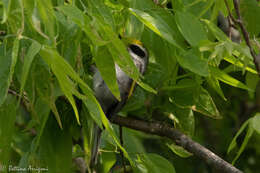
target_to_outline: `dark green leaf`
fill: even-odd
[[[247,131],[246,135],[241,146],[240,146],[239,150],[236,155],[232,162],[232,164],[235,164],[236,161],[245,149],[246,146],[254,131],[254,130],[251,125],[249,125]]]
[[[209,75],[208,63],[207,60],[201,58],[200,56],[201,56],[199,52],[197,50],[193,49],[192,49],[188,51],[183,53],[182,55],[177,56],[177,59],[179,63],[182,67],[191,71],[201,76],[203,76],[205,77]]]
[[[108,87],[114,96],[119,100],[121,100],[120,95],[120,94],[116,78],[115,65],[115,64],[111,55],[107,49],[106,47],[100,47],[94,52],[96,52],[95,57],[95,61],[98,69],[101,74],[102,77]]]
[[[201,88],[199,97],[197,102],[196,103],[196,107],[193,108],[194,111],[197,111],[203,114],[212,117],[210,118],[220,119],[221,117],[217,108],[212,98],[208,92],[208,91],[203,88]]]
[[[168,147],[176,154],[181,157],[186,158],[192,156],[192,153],[191,153],[187,151],[183,148],[180,146],[176,145],[173,143],[171,144],[167,144]]]
[[[260,18],[260,11],[259,4],[257,1],[253,0],[241,0],[240,8],[241,14],[243,18],[243,20],[249,32],[251,37],[256,36],[260,33],[260,24],[258,19]]]
[[[188,41],[190,45],[194,47],[198,46],[199,42],[207,39],[207,37],[203,27],[199,20],[194,16],[191,14],[187,12],[183,12],[177,11],[175,17],[178,28],[182,34],[184,38]]]
[[[21,96],[24,89],[24,88],[27,78],[31,65],[32,62],[36,54],[40,51],[41,47],[41,45],[37,42],[34,41],[31,45],[27,53],[24,58],[24,63],[23,67],[21,80],[20,95]]]
[[[69,128],[67,125],[62,131],[59,127],[56,122],[56,121],[53,116],[49,116],[49,118],[44,129],[40,142],[40,156],[42,161],[42,165],[44,163],[45,167],[47,167],[49,172],[66,173],[71,173],[72,171],[72,138],[70,130],[69,132]]]
[[[212,88],[226,101],[228,99],[226,99],[222,90],[220,86],[219,82],[214,76],[210,75],[207,79],[207,81]]]
[[[0,64],[4,66],[0,71],[0,77],[1,81],[0,86],[0,106],[2,105],[5,100],[7,96],[8,89],[11,83],[13,76],[17,60],[18,56],[19,46],[19,40],[20,39],[16,38],[13,43],[13,46],[11,56],[11,62],[10,66],[9,63],[10,63],[8,58],[10,58],[10,57],[3,54],[4,55],[0,55],[0,59],[3,64],[2,63]],[[9,67],[9,69],[6,68]]]
[[[229,85],[239,88],[247,90],[253,90],[249,88],[246,85],[234,78],[230,76],[224,72],[220,70],[219,69],[212,66],[210,66],[210,70],[211,74],[217,78],[219,80]]]
[[[164,88],[168,90],[168,89],[172,90],[172,92],[171,97],[174,103],[179,106],[189,108],[195,104],[196,96],[197,96],[199,91],[198,90],[199,86],[194,80],[188,79],[183,79],[178,82],[177,85],[168,88]]]
[[[17,103],[16,98],[10,95],[8,95],[6,100],[2,106],[0,106],[0,152],[0,159],[1,165],[8,165],[10,154],[11,148],[11,144],[15,128],[14,126],[15,124],[16,116],[17,110],[16,112]]]
[[[151,154],[145,154],[139,155],[139,159],[138,162],[144,165],[147,172],[152,173],[164,172],[165,173],[175,173],[175,170],[172,164],[167,160],[161,156],[160,155],[149,153]]]
[[[227,152],[227,153],[231,153],[229,152],[237,146],[237,145],[236,141],[239,135],[243,132],[250,122],[251,120],[251,118],[249,119],[245,122],[243,124],[240,128],[238,132],[236,133],[235,137],[234,137],[229,145]]]

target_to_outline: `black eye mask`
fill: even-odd
[[[129,46],[129,49],[134,53],[142,58],[143,58],[147,55],[146,54],[139,46],[132,44]]]

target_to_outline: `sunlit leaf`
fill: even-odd
[[[213,23],[210,21],[205,19],[201,20],[205,23],[206,23],[206,24],[210,30],[215,36],[219,41],[228,41],[232,42],[231,41],[228,37],[229,36],[226,36],[224,32]]]
[[[159,12],[157,13],[154,11],[145,12],[137,9],[134,9],[130,8],[129,11],[134,15],[143,23],[150,29],[161,37],[166,40],[173,45],[181,49],[182,49],[183,43],[180,37],[176,31],[177,30],[171,27],[175,25],[173,24],[166,23],[171,21],[165,21],[164,18],[161,17]],[[173,18],[170,13],[166,13],[168,14],[162,14],[164,15],[170,17],[168,18]],[[161,13],[165,13],[167,12],[163,12]]]
[[[217,68],[216,68],[212,66],[210,66],[210,70],[211,74],[217,78],[219,80],[229,85],[239,88],[247,90],[253,90],[249,88],[246,85],[234,78],[222,71]]]
[[[109,152],[103,152],[101,155],[102,169],[104,173],[109,172],[112,167],[116,162],[116,157],[115,153]]]
[[[230,63],[234,65],[243,69],[243,68],[246,68],[244,69],[252,73],[257,74],[257,71],[253,68],[249,66],[247,66],[245,67],[245,65],[238,59],[233,56],[225,56],[224,59],[225,60]]]

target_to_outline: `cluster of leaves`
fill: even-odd
[[[220,12],[227,16],[228,12],[223,1],[213,0],[206,1],[200,0],[166,0],[162,1],[142,0],[22,0],[12,1],[2,0],[0,4],[1,23],[0,28],[1,34],[0,41],[0,165],[17,165],[21,168],[27,168],[31,166],[37,168],[47,168],[51,172],[71,172],[75,169],[72,160],[76,163],[78,158],[84,158],[88,170],[88,166],[92,144],[92,132],[94,122],[106,130],[102,137],[101,155],[99,160],[101,172],[109,172],[113,166],[113,171],[121,171],[114,165],[122,165],[117,160],[118,147],[122,150],[134,172],[175,172],[174,164],[167,160],[173,158],[173,153],[169,154],[170,150],[183,158],[191,155],[168,140],[161,140],[159,144],[155,142],[158,138],[149,136],[130,130],[124,130],[124,136],[125,146],[121,146],[118,139],[116,128],[110,124],[97,101],[91,88],[92,80],[91,66],[94,62],[111,92],[120,100],[120,95],[116,80],[114,63],[118,64],[124,72],[137,82],[138,86],[121,113],[147,120],[154,119],[160,121],[166,121],[192,137],[195,130],[195,113],[208,116],[214,119],[221,119],[220,113],[214,101],[221,99],[220,104],[224,101],[230,101],[221,88],[220,82],[227,84],[231,88],[237,88],[247,91],[252,98],[258,81],[257,72],[248,48],[244,42],[234,44],[217,26],[217,17]],[[242,0],[241,5],[241,13],[246,21],[246,26],[251,36],[255,36],[254,48],[256,48],[260,29],[259,23],[260,13],[259,4],[254,0]],[[149,52],[150,60],[147,72],[144,77],[140,76],[126,49],[127,44],[134,39],[140,40]],[[229,147],[229,151],[235,147],[237,136],[248,126],[248,132],[235,161],[245,148],[246,144],[254,131],[260,133],[259,126],[259,114],[245,122]],[[71,140],[78,141],[83,138],[83,149]],[[232,1],[228,0],[229,8],[233,11]],[[159,145],[159,149],[151,145]],[[119,34],[124,39],[119,39]]]

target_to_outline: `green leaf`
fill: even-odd
[[[211,32],[215,35],[216,39],[218,39],[220,41],[227,41],[231,42],[231,41],[225,33],[213,23],[211,21],[204,19],[201,20],[207,25],[207,26]]]
[[[2,105],[5,100],[7,96],[8,89],[11,83],[15,68],[18,56],[19,46],[19,40],[20,39],[16,38],[13,43],[13,46],[11,54],[11,65],[9,59],[10,58],[7,54],[7,57],[6,54],[0,55],[1,64],[0,67],[3,66],[3,69],[0,70],[0,76],[1,80],[0,87],[0,106]],[[9,68],[9,69],[6,68],[10,67]]]
[[[228,149],[228,153],[237,145],[236,142],[237,139],[240,134],[244,131],[246,127],[248,127],[245,138],[244,139],[242,144],[239,149],[239,150],[236,155],[232,162],[232,164],[235,164],[236,161],[245,149],[246,146],[254,131],[256,130],[258,134],[259,132],[260,134],[259,124],[260,126],[260,115],[258,112],[255,116],[249,119],[245,122],[243,124],[235,136],[230,144]]]
[[[246,83],[249,88],[251,88],[253,91],[248,91],[248,94],[249,94],[250,98],[252,98],[252,99],[255,98],[255,92],[257,92],[257,85],[258,85],[260,79],[259,78],[258,74],[253,74],[253,73],[246,73]],[[255,91],[254,93],[253,91]],[[257,96],[256,97],[257,97]]]
[[[183,79],[179,81],[178,81],[177,85],[173,85],[175,86],[164,88],[171,91],[172,89],[171,96],[171,97],[174,103],[179,106],[183,108],[191,108],[195,103],[195,101],[199,91],[199,86],[196,82],[196,81],[189,79]]]
[[[140,40],[144,30],[144,24],[135,17],[136,16],[131,15],[128,19],[126,24],[125,33],[124,32],[125,37],[132,38],[134,38]],[[141,9],[146,5],[145,3],[147,2],[143,1],[139,1],[133,0],[135,1],[130,1],[130,5],[129,6],[134,9]]]
[[[243,124],[239,130],[236,134],[234,138],[232,140],[228,148],[227,153],[231,153],[229,152],[234,149],[237,145],[236,141],[239,135],[243,132],[250,122],[251,120],[251,118],[249,119],[245,122]]]
[[[3,15],[1,23],[3,24],[4,23],[7,21],[9,14],[11,5],[11,1],[9,0],[2,0],[3,6]]]
[[[101,156],[101,160],[102,164],[101,163],[103,173],[108,173],[113,166],[116,162],[116,157],[115,153],[109,152],[102,152]]]
[[[69,17],[69,19],[73,21],[76,24],[86,33],[90,40],[98,46],[102,46],[108,43],[108,41],[103,40],[98,34],[95,28],[91,25],[91,21],[90,17],[86,15],[79,9],[75,6],[69,5],[65,5],[67,6],[60,6],[56,8],[65,14],[65,15]]]
[[[260,113],[257,113],[253,118],[251,121],[252,125],[252,127],[256,132],[260,134]]]
[[[248,88],[246,85],[234,78],[230,76],[224,72],[217,68],[212,66],[210,66],[210,71],[212,76],[214,76],[219,80],[229,85],[239,88],[247,90],[252,91],[252,89]]]
[[[142,133],[143,132],[138,132],[134,130],[126,128],[123,129],[123,134],[124,146],[129,153],[144,153],[145,151],[145,145],[144,147],[142,138],[140,138],[140,136]]]
[[[218,119],[223,118],[220,115],[218,110],[212,98],[208,92],[208,91],[203,88],[201,88],[200,94],[198,99],[196,103],[196,106],[193,110],[201,113],[212,118]]]
[[[37,8],[38,13],[41,19],[41,22],[44,24],[46,33],[50,40],[51,42],[52,40],[52,45],[56,44],[55,43],[55,20],[54,9],[52,3],[52,1],[50,0],[40,1],[42,0],[36,0]]]
[[[5,53],[5,48],[2,43],[2,45],[0,45],[0,77],[1,80],[0,85],[0,107],[3,104],[7,95],[8,87],[9,87],[8,82],[8,78],[10,71],[11,59],[11,55],[10,51],[6,52]]]
[[[177,60],[182,67],[191,71],[201,76],[203,76],[205,77],[209,75],[208,63],[207,60],[203,59],[200,57],[200,53],[195,49],[192,49],[188,51],[183,53],[182,55],[178,56],[177,55]]]
[[[104,113],[101,107],[95,97],[88,92],[84,87],[80,86],[80,87],[85,95],[86,95],[88,99],[84,100],[83,101],[84,104],[89,111],[89,113],[92,118],[102,130],[103,128],[102,122],[101,118],[103,113],[104,115]]]
[[[112,15],[111,10],[105,5],[103,0],[89,0],[89,4],[90,6],[89,8],[91,11],[92,12],[91,15],[99,18],[105,22],[107,24],[113,29],[113,31],[115,30],[115,26],[114,19]]]
[[[153,55],[157,64],[153,64],[150,59],[150,61],[147,70],[145,74],[145,79],[151,86],[156,87],[163,81],[168,79],[168,77],[172,75],[171,73],[175,70],[177,69],[176,50],[177,49],[168,42],[150,30],[146,29],[143,33],[143,35],[142,40],[145,46],[149,51],[150,56],[152,57],[152,55]]]
[[[207,36],[203,27],[199,20],[189,12],[183,12],[177,11],[175,17],[178,28],[182,34],[183,36],[188,42],[192,47],[198,46],[199,42],[207,39]]]
[[[219,82],[214,76],[210,75],[207,79],[207,81],[212,88],[218,93],[218,95],[222,97],[224,101],[225,99],[225,101],[228,99],[226,99],[222,90],[220,86]]]
[[[53,116],[49,116],[49,118],[44,129],[43,133],[41,137],[39,148],[39,155],[41,160],[43,164],[45,163],[48,168],[49,173],[50,172],[71,173],[72,171],[72,138],[69,126],[65,126],[65,128],[64,129],[60,129],[57,125],[56,121]]]
[[[173,105],[165,105],[167,106],[165,109],[170,111],[169,118],[174,121],[174,123],[177,129],[181,130],[184,133],[190,136],[192,136],[194,135],[195,127],[195,122],[193,110],[190,108],[181,108],[177,106]]]
[[[124,155],[129,161],[132,166],[134,165],[132,160],[128,153],[127,152],[120,143],[120,142],[112,126],[109,121],[105,115],[106,114],[101,114],[101,117],[103,124],[108,132],[111,136],[117,145],[124,154]]]
[[[137,156],[139,157],[138,161],[139,163],[137,164],[141,164],[145,166],[146,172],[153,173],[163,172],[164,173],[175,173],[175,170],[173,166],[168,160],[161,156],[156,154],[150,153],[146,153],[148,154],[144,154]]]
[[[240,147],[238,152],[232,162],[233,166],[234,165],[236,161],[245,149],[246,146],[254,131],[254,130],[250,124],[252,123],[250,123],[248,127],[246,135],[241,146]]]
[[[186,158],[192,156],[193,154],[187,151],[182,147],[174,144],[175,143],[170,143],[172,144],[167,144],[167,145],[174,153],[183,158]]]
[[[94,52],[96,53],[94,56],[96,65],[103,79],[108,87],[112,93],[119,101],[121,100],[120,96],[120,92],[118,86],[116,78],[115,64],[111,55],[107,49],[106,47],[98,47],[96,51]]]
[[[224,59],[225,60],[230,63],[234,65],[243,69],[246,68],[244,69],[252,73],[257,74],[257,71],[253,68],[249,66],[245,66],[245,64],[244,64],[238,59],[233,56],[225,56]]]
[[[84,98],[86,97],[79,93],[75,87],[75,84],[70,80],[72,79],[79,83],[83,86],[87,88],[89,92],[93,92],[90,89],[78,75],[73,69],[58,53],[58,52],[52,49],[47,47],[43,47],[40,52],[41,57],[43,58],[50,67],[54,73],[58,80],[61,88],[66,97],[67,97],[73,108],[78,124],[80,124],[79,116],[78,111],[73,95],[75,95],[79,98],[82,99],[86,99]]]
[[[144,24],[150,29],[161,37],[166,40],[170,43],[178,48],[183,49],[183,46],[184,44],[177,30],[178,29],[173,27],[177,24],[173,23],[174,18],[171,14],[166,12],[167,11],[159,11],[159,8],[157,12],[155,10],[151,10],[147,12],[146,12],[136,9],[129,8],[129,11],[135,16]],[[164,19],[168,19],[167,21]],[[165,18],[162,17],[164,16]]]
[[[31,148],[32,153],[35,153],[37,150],[39,146],[42,135],[46,125],[47,121],[49,117],[50,112],[50,108],[48,104],[43,100],[44,99],[40,97],[36,100],[35,107],[35,111],[36,111],[41,123],[40,126],[37,126],[37,135],[34,140],[33,144]]]
[[[1,141],[0,144],[0,159],[1,165],[8,165],[11,149],[11,144],[15,128],[15,123],[17,111],[16,112],[17,103],[16,99],[14,96],[8,95],[6,99],[6,100],[2,106],[0,106],[0,137]]]
[[[20,98],[23,92],[24,88],[28,75],[32,62],[36,54],[40,51],[41,47],[41,46],[38,42],[34,41],[33,41],[27,53],[24,58],[24,63],[22,73],[21,81],[20,94]]]
[[[253,0],[241,0],[240,6],[240,10],[243,20],[245,24],[246,27],[249,32],[251,37],[256,36],[260,33],[260,24],[258,19],[260,18],[260,11],[259,4],[257,1]]]
[[[212,12],[211,19],[209,20],[213,21],[218,17],[219,13],[221,13],[225,16],[229,15],[228,14],[228,11],[225,4],[225,1],[215,1],[215,4]],[[230,9],[232,12],[233,7],[233,3],[232,0],[226,0],[226,2],[227,2]]]
[[[83,92],[87,97],[88,99],[85,100],[84,98],[83,102],[84,104],[88,109],[91,116],[99,126],[101,128],[103,128],[103,125],[111,136],[117,145],[123,152],[125,156],[129,161],[131,165],[133,165],[133,161],[132,160],[129,156],[125,149],[121,146],[120,142],[112,126],[107,118],[98,102],[94,96],[87,91],[86,87],[80,86]],[[101,120],[102,122],[99,121]]]

